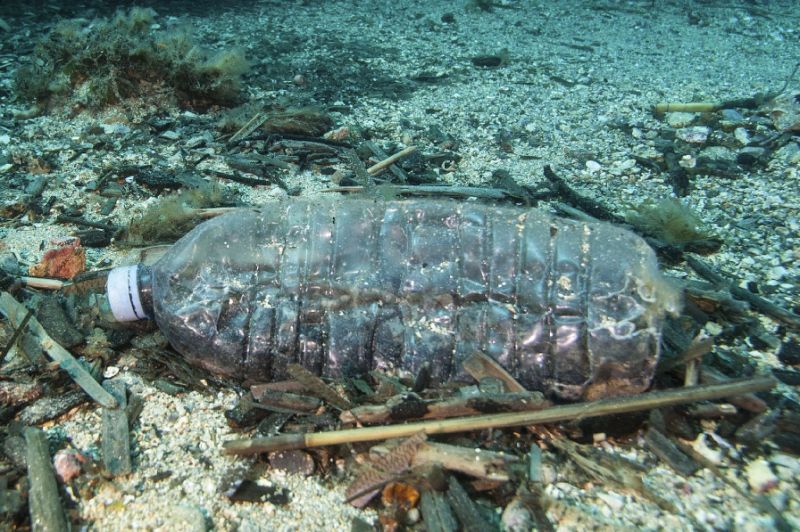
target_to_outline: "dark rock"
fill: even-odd
[[[100,248],[108,246],[111,241],[110,235],[105,231],[101,229],[89,229],[85,230],[77,231],[75,235],[80,239],[83,246],[91,248]]]
[[[741,113],[734,109],[723,109],[721,112],[722,119],[725,120],[735,122],[743,121],[744,117]]]
[[[36,303],[36,317],[50,336],[63,347],[68,349],[76,346],[84,342],[84,337],[69,318],[58,298],[54,297],[43,297]]]
[[[793,369],[787,369],[773,368],[772,371],[773,375],[779,380],[784,383],[792,386],[796,386],[800,385],[800,371]]]
[[[745,147],[738,152],[736,162],[744,166],[751,166],[760,161],[767,151],[763,148],[759,147]]]
[[[233,483],[225,492],[230,500],[236,502],[254,502],[261,503],[268,502],[277,505],[286,505],[290,500],[290,496],[288,490],[274,486],[266,486],[258,484],[251,480],[241,480]]]
[[[224,414],[229,425],[234,428],[241,429],[252,427],[256,425],[263,419],[269,415],[270,411],[263,408],[259,408],[255,403],[254,398],[249,393],[242,397],[239,401],[232,409],[228,410]]]
[[[800,344],[795,340],[790,340],[782,344],[778,352],[778,357],[781,362],[787,365],[800,365]]]
[[[309,476],[313,474],[315,469],[314,460],[310,454],[301,450],[286,450],[269,453],[268,457],[269,461],[273,468],[281,470],[291,474],[296,474],[304,476]]]
[[[472,62],[474,66],[482,68],[495,68],[501,66],[503,63],[503,57],[496,55],[482,55],[480,56],[476,56],[472,58]]]

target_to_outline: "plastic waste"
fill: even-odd
[[[393,201],[350,199],[346,200],[301,200],[234,212],[204,222],[183,237],[156,263],[112,269],[107,282],[108,302],[117,321],[153,318],[175,349],[191,362],[223,376],[252,382],[285,379],[287,364],[298,363],[324,377],[336,378],[363,374],[373,369],[417,373],[427,361],[435,381],[468,380],[461,363],[478,350],[492,356],[528,389],[545,391],[566,399],[635,393],[648,387],[658,359],[661,327],[665,313],[679,308],[677,293],[660,275],[653,251],[638,235],[608,224],[572,221],[525,208],[433,200]]]

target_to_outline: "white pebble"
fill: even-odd
[[[594,173],[600,170],[601,166],[599,162],[592,160],[590,160],[585,163],[586,168],[590,173]]]
[[[615,512],[619,512],[623,507],[625,503],[625,499],[620,495],[612,493],[598,493],[597,497],[604,502]]]
[[[761,458],[748,464],[746,468],[746,472],[748,483],[753,491],[760,493],[767,491],[777,485],[778,479],[769,466],[769,464],[765,459]]]
[[[750,142],[750,136],[748,132],[745,128],[739,127],[734,130],[734,136],[739,143],[744,146]]]
[[[706,142],[711,131],[710,128],[703,126],[697,126],[693,127],[689,127],[680,129],[676,131],[676,137],[685,142],[692,144],[702,144]]]
[[[775,266],[768,271],[769,278],[777,280],[781,279],[789,273],[786,268],[782,266]]]
[[[688,126],[695,118],[695,114],[691,113],[681,112],[674,112],[666,114],[666,121],[669,126],[673,128],[679,128]]]

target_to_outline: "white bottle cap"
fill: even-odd
[[[113,268],[108,274],[106,286],[106,293],[111,311],[116,320],[122,322],[146,319],[147,316],[142,306],[138,283],[138,265]]]

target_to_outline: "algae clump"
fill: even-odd
[[[648,234],[668,244],[682,247],[695,242],[708,240],[714,237],[704,227],[698,216],[688,207],[675,198],[666,198],[656,202],[650,200],[644,201],[625,215],[626,221]]]
[[[154,23],[157,14],[153,9],[134,7],[111,18],[88,21],[81,19],[68,20],[57,24],[48,35],[39,41],[27,63],[17,69],[14,88],[19,99],[36,101],[44,110],[61,104],[97,108],[116,103],[128,98],[146,96],[165,89],[172,92],[179,105],[202,110],[214,105],[233,105],[239,102],[240,78],[250,67],[241,49],[227,49],[212,53],[200,47],[186,30],[156,31]]]
[[[123,241],[126,245],[135,246],[173,243],[198,224],[204,220],[198,209],[231,205],[231,198],[227,198],[223,190],[217,186],[204,186],[160,198],[140,216],[132,220]]]

